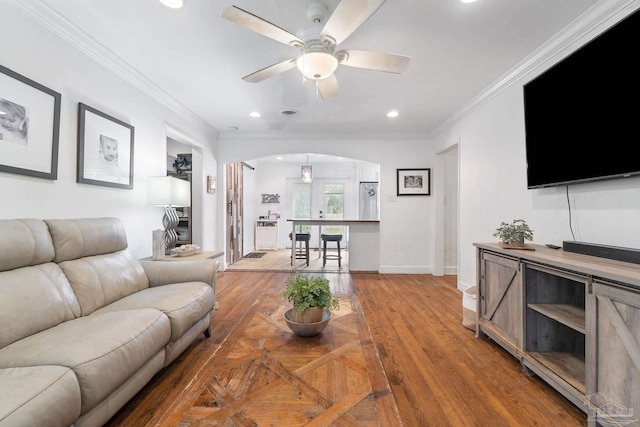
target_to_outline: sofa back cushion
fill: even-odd
[[[46,225],[42,220],[28,219],[17,219],[13,220],[0,220],[0,295],[0,348],[25,337],[57,325],[80,315],[80,306],[70,285],[59,266],[51,262],[54,256],[54,248]]]
[[[116,252],[127,248],[128,244],[123,224],[118,218],[84,218],[82,219],[50,219],[45,221],[49,229],[55,250],[55,263],[90,256]]]
[[[148,279],[138,260],[134,258],[128,250],[124,250],[115,253],[82,258],[63,262],[59,264],[70,283],[80,304],[82,316],[86,316],[98,309],[126,296],[149,287]]]
[[[50,230],[55,250],[55,259],[69,281],[79,302],[82,316],[88,315],[102,307],[133,293],[149,287],[149,281],[141,265],[127,249],[127,240],[122,222],[117,218],[91,218],[87,219],[46,220]]]
[[[54,256],[54,247],[45,221],[34,219],[11,219],[9,220],[0,220],[0,264],[0,271],[10,270],[22,267],[36,265],[52,261]]]

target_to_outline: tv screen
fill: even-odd
[[[604,179],[625,177],[640,174],[640,157],[636,153],[640,145],[640,66],[638,60],[640,49],[640,11],[636,11],[528,83],[523,86],[526,143],[527,185],[531,189]]]

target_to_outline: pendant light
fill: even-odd
[[[312,166],[308,164],[308,154],[307,157],[307,165],[303,165],[301,168],[301,177],[304,183],[311,183],[312,181]]]

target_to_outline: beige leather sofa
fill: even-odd
[[[137,261],[127,249],[128,244],[123,225],[117,218],[93,218],[87,219],[51,220],[26,219],[0,220],[0,427],[21,426],[75,427],[103,425],[160,370],[172,362],[201,334],[210,335],[210,322],[214,313],[217,260],[199,260],[179,262]]]

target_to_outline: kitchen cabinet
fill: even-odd
[[[277,250],[279,246],[279,240],[278,238],[279,234],[278,220],[263,220],[265,219],[256,221],[255,230],[255,244],[256,250]]]

